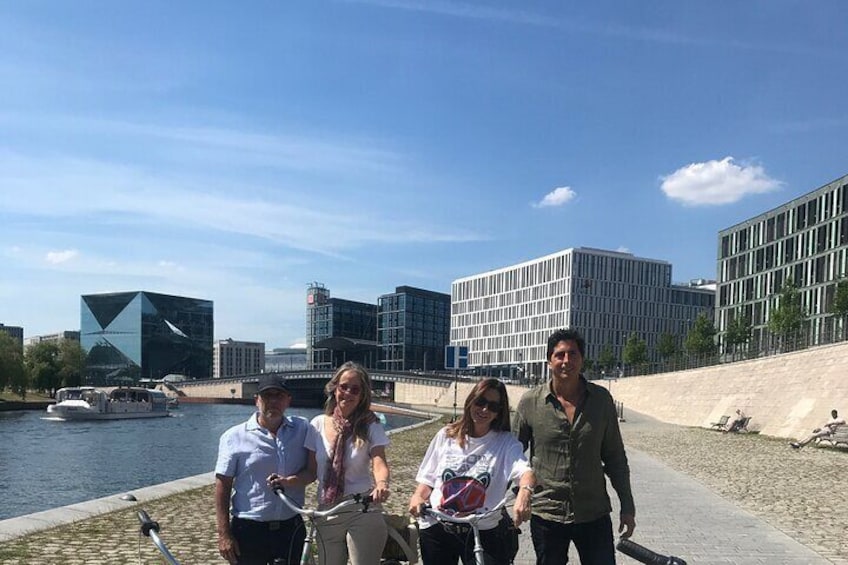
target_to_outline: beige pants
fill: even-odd
[[[386,523],[379,507],[364,514],[359,508],[346,509],[338,514],[318,521],[318,556],[320,565],[346,565],[349,558],[351,565],[379,565],[388,534]]]

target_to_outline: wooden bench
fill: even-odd
[[[718,422],[714,422],[710,424],[710,427],[715,429],[720,430],[724,429],[729,419],[729,415],[724,415],[722,416],[721,416]]]
[[[848,426],[843,425],[837,428],[835,432],[827,436],[820,437],[816,439],[816,443],[820,445],[824,442],[829,442],[830,446],[836,446],[842,444],[848,447]]]

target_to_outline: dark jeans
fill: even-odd
[[[231,524],[231,531],[238,544],[240,553],[238,565],[266,565],[280,558],[285,559],[287,564],[299,564],[305,538],[305,530],[301,516],[296,516],[288,520],[269,522],[262,522],[237,518],[233,518]]]
[[[474,537],[470,526],[460,525],[447,527],[440,522],[430,527],[420,530],[419,539],[423,565],[456,565],[460,558],[465,565],[475,565],[474,548]],[[481,541],[484,551],[484,565],[506,565],[510,564],[509,540],[507,534],[507,521],[503,519],[494,529],[480,531]]]
[[[568,562],[568,553],[569,545],[573,541],[578,552],[581,565],[615,565],[615,553],[613,539],[612,523],[609,514],[592,522],[565,524],[545,520],[533,514],[531,518],[531,535],[537,558],[536,565],[562,565]]]

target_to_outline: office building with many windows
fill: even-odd
[[[444,349],[449,340],[451,295],[407,286],[401,286],[396,288],[394,293],[386,294],[379,297],[378,340],[380,351],[380,369],[406,371],[412,370],[423,371],[444,369]]]
[[[95,385],[118,385],[138,382],[140,378],[158,380],[169,374],[179,374],[191,379],[207,379],[212,377],[213,324],[213,301],[140,291],[86,295],[81,296],[80,342],[87,355],[84,382]]]
[[[330,297],[330,291],[322,283],[312,283],[307,290],[307,369],[324,370],[333,370],[346,361],[355,361],[370,369],[377,368],[378,352],[376,339],[377,335],[377,305]]]
[[[808,335],[812,344],[827,340],[834,329],[835,318],[830,315],[837,282],[848,274],[848,174],[776,208],[721,231],[718,235],[718,285],[716,311],[717,327],[722,338],[732,320],[743,315],[753,326],[751,345],[761,349],[769,347],[767,326],[770,314],[777,307],[779,294],[785,282],[790,280],[799,289],[803,307],[809,318]]]
[[[10,326],[0,323],[0,332],[3,332],[7,334],[19,345],[21,352],[23,351],[24,339],[24,331],[23,327],[15,326]]]
[[[24,345],[27,346],[34,345],[45,342],[54,343],[60,343],[64,341],[73,341],[80,342],[80,332],[69,330],[52,334],[38,335],[29,337],[24,340]]]
[[[519,368],[529,377],[546,377],[546,345],[548,336],[556,329],[569,327],[579,330],[587,341],[586,359],[595,360],[605,347],[609,347],[616,359],[620,359],[629,334],[633,333],[646,342],[649,360],[658,361],[657,344],[660,336],[666,332],[681,341],[698,315],[703,312],[712,317],[715,298],[714,290],[700,286],[672,284],[672,266],[665,261],[641,258],[628,253],[588,248],[570,248],[538,259],[455,280],[452,284],[451,344],[469,346],[469,365],[474,367]]]
[[[240,341],[229,339],[216,341],[213,346],[213,375],[215,379],[255,375],[263,372],[265,368],[265,344],[261,342],[254,342]]]

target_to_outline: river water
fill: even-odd
[[[219,436],[228,428],[247,419],[255,408],[250,405],[186,404],[172,412],[172,417],[135,420],[72,422],[44,420],[45,412],[37,411],[0,412],[0,520],[89,500],[212,471],[216,460]],[[387,415],[387,428],[396,428],[415,422],[411,417]],[[320,411],[313,409],[290,409],[289,413],[310,418]]]

